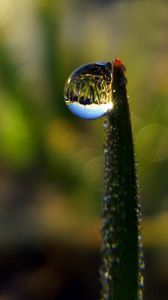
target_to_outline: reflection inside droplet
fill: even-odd
[[[103,116],[108,111],[112,109],[112,64],[109,62],[105,62],[103,63],[96,63],[84,65],[77,69],[71,74],[66,83],[64,97],[65,95],[65,101],[70,111],[76,115],[82,118],[87,119],[96,119]]]

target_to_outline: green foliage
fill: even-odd
[[[11,253],[13,243],[33,242],[42,239],[60,239],[84,245],[94,244],[98,250],[99,234],[99,225],[96,218],[100,215],[103,186],[102,182],[103,174],[102,148],[103,138],[102,121],[85,122],[76,118],[65,108],[63,98],[63,88],[66,78],[73,69],[86,62],[109,60],[117,56],[121,57],[129,67],[127,73],[129,80],[128,84],[136,157],[139,163],[138,167],[140,190],[144,214],[144,241],[146,246],[154,247],[155,255],[153,259],[150,277],[150,287],[147,299],[155,299],[156,282],[160,281],[159,299],[165,297],[163,286],[167,287],[167,255],[158,257],[158,251],[164,247],[167,254],[168,239],[167,235],[168,213],[163,213],[167,207],[168,200],[167,187],[168,153],[167,143],[168,139],[167,132],[168,121],[167,114],[168,43],[167,34],[168,22],[166,1],[141,1],[86,1],[66,0],[60,1],[40,0],[28,1],[7,0],[1,1],[0,20],[0,137],[1,141],[0,154],[0,168],[1,186],[0,192],[1,230],[0,244],[8,242]],[[16,297],[8,291],[1,297]]]
[[[119,300],[141,300],[143,296],[143,277],[142,272],[143,260],[143,256],[141,238],[141,209],[137,193],[136,175],[134,154],[131,125],[126,88],[126,79],[124,73],[124,66],[115,59],[113,70],[113,81],[112,85],[113,93],[113,108],[108,117],[105,127],[104,165],[104,180],[105,188],[104,199],[103,222],[104,223],[103,230],[102,263],[101,273],[102,291],[102,299]]]
[[[95,11],[93,6],[88,5],[84,8],[64,0],[58,5],[50,1],[36,1],[36,4],[25,0],[23,10],[19,10],[20,4],[15,1],[15,13],[11,8],[8,13],[9,24],[5,20],[1,25],[3,32],[0,41],[0,71],[1,99],[0,110],[1,164],[6,168],[14,170],[19,173],[40,170],[37,176],[39,181],[43,181],[43,177],[57,186],[68,202],[70,200],[76,212],[85,204],[83,215],[100,215],[100,203],[103,187],[101,182],[103,165],[101,157],[103,138],[103,133],[101,127],[101,121],[85,122],[73,117],[64,106],[63,95],[63,87],[66,79],[71,70],[86,61],[107,60],[119,54],[129,66],[128,74],[135,147],[139,165],[140,183],[144,212],[150,214],[156,214],[167,206],[167,198],[166,179],[168,161],[167,156],[167,133],[167,51],[166,27],[167,22],[166,5],[162,2],[155,1],[151,8],[150,2],[116,3],[108,7],[104,6],[97,5]],[[80,18],[81,29],[77,31]],[[164,130],[158,131],[160,124]],[[135,23],[135,30],[131,27]],[[151,129],[153,134],[151,139]]]

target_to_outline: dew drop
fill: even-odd
[[[143,288],[144,284],[144,280],[143,276],[140,276],[139,281],[139,287],[142,288]]]
[[[107,279],[109,277],[109,273],[107,272],[105,272],[104,275]]]
[[[114,242],[112,244],[112,249],[117,249],[117,244],[118,243]]]
[[[87,64],[80,67],[73,72],[69,77],[65,85],[64,95],[65,101],[70,111],[79,117],[85,119],[96,119],[101,117],[111,110],[113,106],[112,99],[112,63],[108,62],[96,62],[98,63]]]
[[[107,129],[109,126],[109,124],[106,120],[103,124],[104,129]]]

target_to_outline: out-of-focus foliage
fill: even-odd
[[[0,244],[15,245],[40,240],[59,240],[95,246],[99,242],[97,220],[101,212],[101,200],[103,189],[103,160],[102,156],[103,140],[102,120],[86,121],[74,117],[65,106],[63,96],[64,83],[73,69],[84,63],[95,61],[110,61],[119,56],[127,67],[128,87],[135,145],[138,167],[141,197],[145,216],[157,215],[144,223],[145,244],[151,246],[168,245],[168,235],[165,227],[168,222],[167,213],[162,219],[162,212],[168,209],[168,190],[167,186],[168,166],[168,82],[168,41],[167,37],[168,19],[168,7],[166,1],[107,1],[89,1],[65,0],[61,1],[33,0],[0,0],[0,145],[0,219],[1,229]],[[156,233],[159,227],[161,236],[163,229],[163,218],[165,223],[164,239],[160,239],[160,245]]]

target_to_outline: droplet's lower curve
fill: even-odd
[[[101,117],[107,113],[107,111],[111,110],[113,105],[112,102],[110,102],[106,104],[97,105],[95,104],[87,105],[83,105],[77,102],[73,102],[67,101],[67,105],[70,111],[76,115],[77,116],[84,119],[91,120],[96,119]]]

